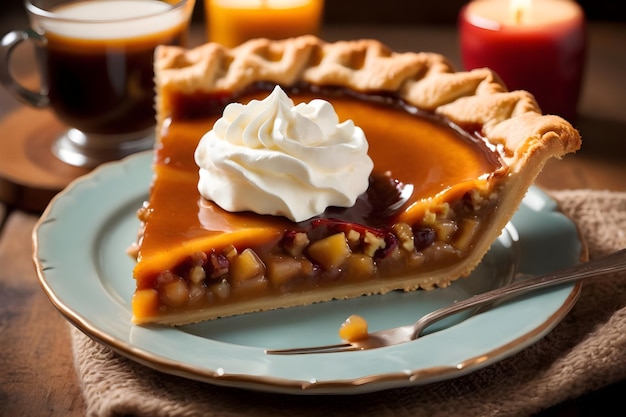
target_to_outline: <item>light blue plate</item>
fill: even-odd
[[[557,210],[556,203],[535,187],[531,188],[517,214],[469,279],[459,280],[446,289],[390,294],[240,316],[175,328],[131,325],[130,299],[134,289],[132,270],[134,262],[124,251],[135,239],[139,223],[134,214],[146,198],[152,175],[152,152],[144,152],[115,163],[107,164],[73,183],[52,201],[34,230],[34,257],[42,287],[53,303],[70,322],[95,339],[131,359],[164,372],[220,385],[294,394],[352,394],[427,383],[458,377],[494,363],[521,350],[543,337],[568,313],[579,295],[580,285],[566,285],[519,298],[472,317],[456,317],[457,324],[409,343],[371,351],[291,356],[271,356],[264,353],[265,348],[283,348],[338,343],[338,326],[352,313],[366,318],[372,331],[411,323],[427,312],[510,281],[517,272],[537,274],[580,262],[583,247],[574,224]]]

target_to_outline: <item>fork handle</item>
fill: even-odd
[[[414,324],[412,340],[416,339],[430,325],[440,320],[467,309],[484,305],[501,299],[514,297],[536,290],[573,282],[592,277],[600,276],[626,269],[626,248],[606,256],[582,263],[563,269],[513,283],[484,293],[478,294],[447,307],[432,312],[425,315]]]

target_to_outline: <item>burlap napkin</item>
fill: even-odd
[[[75,364],[86,402],[89,416],[272,416],[370,416],[526,416],[556,404],[626,378],[626,273],[585,281],[580,299],[564,320],[543,339],[510,358],[466,376],[435,384],[354,396],[297,396],[252,392],[214,386],[160,373],[121,357],[72,328],[72,336]],[[560,204],[563,211],[575,221],[588,245],[591,259],[626,247],[626,193],[578,190],[574,191],[554,191],[550,193]]]

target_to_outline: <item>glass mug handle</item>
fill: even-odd
[[[23,41],[33,41],[37,47],[43,47],[46,43],[46,39],[41,35],[32,30],[28,29],[26,30],[17,30],[7,33],[2,39],[0,45],[0,82],[17,98],[23,102],[32,106],[39,108],[47,107],[49,104],[49,99],[43,88],[37,92],[24,87],[15,79],[11,73],[10,66],[10,61],[13,50]]]

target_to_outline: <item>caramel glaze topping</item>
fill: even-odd
[[[426,210],[438,202],[457,200],[470,190],[484,187],[487,181],[505,170],[497,152],[488,148],[476,129],[469,127],[462,129],[434,115],[421,111],[387,95],[361,94],[341,88],[302,86],[285,89],[295,103],[308,102],[314,98],[324,98],[332,103],[341,121],[351,119],[364,130],[369,143],[369,153],[374,162],[374,171],[370,178],[370,187],[351,208],[329,208],[322,215],[298,224],[281,217],[265,216],[247,212],[229,213],[201,197],[197,191],[198,169],[192,156],[200,139],[221,115],[226,104],[233,101],[245,103],[252,99],[263,99],[272,87],[260,84],[236,96],[229,94],[200,94],[171,97],[179,111],[163,123],[155,159],[155,173],[160,177],[151,190],[149,217],[135,272],[139,287],[149,287],[160,271],[173,268],[194,250],[206,252],[232,244],[239,249],[271,245],[288,230],[308,230],[329,222],[357,224],[361,227],[384,231],[399,221],[414,224],[422,218]]]

